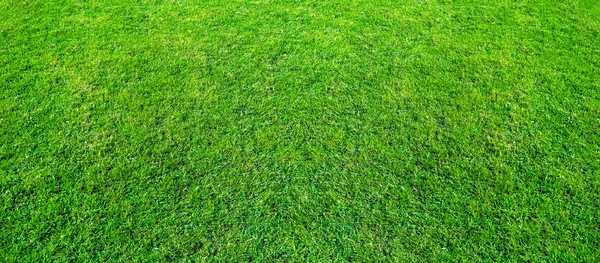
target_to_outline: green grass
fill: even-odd
[[[597,262],[600,257],[600,9],[599,1],[516,1],[264,0],[42,1],[0,0],[0,262],[160,262],[164,261],[221,262],[485,262]]]

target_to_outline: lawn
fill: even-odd
[[[0,5],[0,261],[5,262],[583,262],[597,262],[600,257],[600,1],[536,1],[243,0],[1,0]]]

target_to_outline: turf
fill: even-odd
[[[0,10],[0,262],[24,262],[421,262],[425,261],[462,262],[596,262],[600,257],[600,5],[599,1],[528,1],[252,0],[78,1],[70,0],[2,0]]]

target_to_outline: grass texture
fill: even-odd
[[[554,1],[228,0],[61,0],[1,0],[0,5],[0,257],[3,262],[489,262],[597,262],[600,257],[600,5],[598,1]]]

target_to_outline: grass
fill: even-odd
[[[180,262],[420,262],[424,261],[461,262],[594,262],[600,258],[600,24],[600,4],[596,1],[525,1],[253,0],[185,0],[27,1],[0,0],[0,260],[7,262]]]

